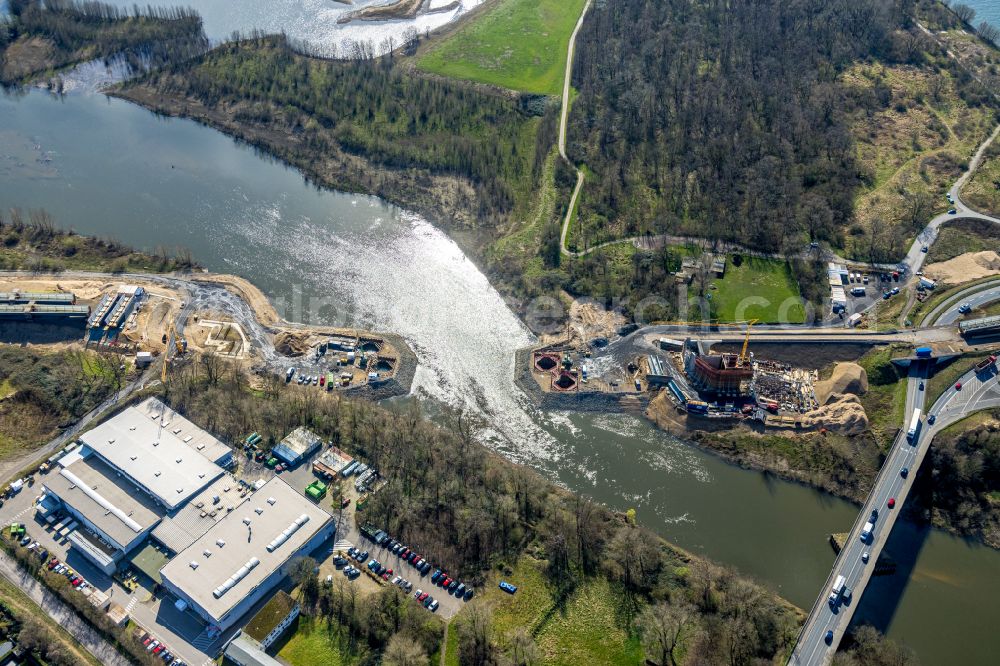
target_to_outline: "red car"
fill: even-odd
[[[411,562],[415,562],[420,558],[419,554],[415,553],[411,553],[406,559]]]
[[[444,577],[446,578],[442,581],[441,582],[442,587],[446,587],[450,585],[452,581],[452,579],[448,577]]]
[[[955,385],[955,389],[957,390],[961,390],[962,386],[962,384],[961,382],[957,382]]]
[[[423,602],[429,595],[428,593],[424,592],[418,597],[418,601]]]
[[[147,646],[152,642],[152,638],[151,636],[147,636],[143,641],[143,646]]]
[[[48,564],[48,568],[49,570],[53,570],[59,564],[59,560],[56,558],[52,558],[52,559]]]
[[[895,504],[895,499],[890,497],[887,503],[888,508],[894,508]]]
[[[162,645],[158,645],[152,652],[154,654],[158,654],[163,650],[163,646]]]

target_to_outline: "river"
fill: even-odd
[[[324,191],[306,183],[298,173],[192,121],[159,118],[133,105],[92,94],[73,94],[58,100],[35,90],[23,97],[0,97],[0,207],[45,207],[62,223],[88,235],[111,235],[137,247],[186,246],[211,270],[241,274],[258,284],[288,318],[309,322],[344,323],[396,331],[412,344],[421,362],[413,392],[420,398],[468,408],[486,419],[485,438],[495,449],[617,509],[637,508],[639,519],[680,546],[739,568],[802,607],[809,608],[834,559],[824,535],[849,528],[857,512],[852,505],[804,487],[735,468],[628,415],[540,414],[512,383],[513,353],[533,339],[475,266],[448,237],[420,217],[371,197]],[[858,612],[915,649],[925,663],[988,663],[1000,650],[1000,637],[991,627],[1000,593],[1000,553],[937,532],[900,524],[888,549],[902,563],[912,562],[906,584],[902,575],[876,581]]]

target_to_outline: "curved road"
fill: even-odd
[[[570,162],[565,150],[568,114],[569,110],[569,98],[572,69],[576,39],[592,0],[587,0],[569,41],[567,53],[567,59],[564,77],[560,123],[558,141],[558,148],[561,158],[576,170],[577,176],[577,181],[565,214],[560,236],[560,249],[563,254],[576,257],[582,256],[588,252],[579,253],[568,250],[566,246],[566,239],[573,212],[575,210],[577,201],[584,182],[584,173]]]
[[[996,284],[984,283],[974,285],[951,296],[933,309],[925,318],[926,325],[940,326],[953,324],[957,322],[963,313],[958,310],[962,305],[967,303],[974,309],[991,303],[1000,300],[1000,278]]]

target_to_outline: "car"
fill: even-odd
[[[924,382],[921,381],[918,387],[920,391],[923,391],[924,389]]]
[[[965,314],[970,312],[972,308],[971,303],[963,303],[958,309],[959,313]]]
[[[31,537],[26,535],[19,542],[20,546],[24,547],[28,545],[32,541]]]
[[[333,564],[334,562],[335,567],[339,569],[348,564],[348,560],[342,557],[338,556],[333,559]]]
[[[900,293],[900,289],[897,287],[893,287],[890,292],[892,296],[893,295],[896,295]]]
[[[350,557],[354,558],[359,551],[355,548],[353,546],[348,548],[347,553]]]
[[[367,566],[370,570],[374,571],[376,566],[378,565],[378,562],[374,559],[373,559],[368,562]]]
[[[832,630],[828,630],[825,635],[824,639],[827,645],[831,645],[833,640],[833,632]]]
[[[962,386],[962,382],[957,382],[955,385],[955,389],[957,390],[961,390]]]
[[[394,574],[394,570],[391,568],[389,568],[385,570],[385,573],[389,575],[390,577]]]
[[[147,651],[150,652],[154,649],[159,645],[159,641],[153,640],[146,648]]]
[[[909,471],[907,467],[903,467],[900,471],[900,475],[903,479],[908,477],[908,473]]]
[[[441,577],[442,573],[441,569],[437,569],[431,576],[431,581],[436,583],[439,578]]]
[[[936,416],[935,414],[932,414],[928,415],[927,420],[928,424],[933,425],[936,421]]]
[[[864,563],[868,563],[870,558],[870,555],[868,551],[864,551],[866,552],[863,552],[861,558]]]
[[[163,646],[159,644],[152,652],[152,654],[157,655],[163,650]]]
[[[360,561],[363,561],[369,558],[369,551],[365,550],[360,552],[357,559]]]
[[[466,589],[464,596],[464,600],[467,601],[471,599],[474,595],[474,591],[471,587]]]
[[[418,570],[422,570],[422,569],[426,563],[426,561],[422,558],[417,560],[417,561],[413,563],[414,567],[418,569]]]
[[[142,642],[143,646],[148,646],[152,641],[153,640],[151,636],[147,636]]]
[[[440,581],[440,583],[442,587],[446,587],[451,584],[452,580],[452,579],[446,576],[445,575],[444,580]]]
[[[870,521],[874,523],[878,518],[878,511],[877,509],[873,509],[871,513]]]
[[[888,290],[883,292],[882,296],[883,300],[888,300],[891,296],[892,295]]]
[[[320,377],[319,381],[319,385],[321,386],[325,386],[325,384],[326,378],[325,380],[325,375],[324,375]]]
[[[388,581],[390,580],[390,575],[387,570],[386,572],[382,573],[381,576],[383,580]]]
[[[391,584],[395,586],[398,586],[402,580],[402,577],[397,575],[392,579]]]
[[[413,585],[410,581],[404,579],[403,584],[403,586],[407,591],[408,592],[412,589]]]
[[[428,595],[426,599],[423,600],[423,604],[425,608],[431,606],[429,605],[435,602],[435,601],[433,597]]]
[[[455,589],[453,594],[457,597],[461,597],[464,592],[466,588],[465,584],[459,584]]]
[[[173,654],[166,650],[164,650],[164,652],[160,655],[163,660],[168,663],[173,659]]]
[[[953,215],[957,214],[957,210],[953,207],[949,209],[948,212],[949,215]]]
[[[433,600],[428,606],[428,609],[432,612],[436,612],[439,606],[439,602],[437,600]]]
[[[418,600],[418,601],[422,601],[429,595],[420,589],[419,589],[418,588],[414,594],[414,598]]]
[[[888,502],[887,503],[888,508],[892,509],[895,505],[895,498],[889,498]]]
[[[453,581],[447,588],[449,593],[453,592],[457,589],[458,583],[459,585],[458,581]]]
[[[921,247],[921,251],[922,253],[926,253],[929,251],[929,247],[925,245]]]
[[[348,578],[352,580],[360,576],[361,571],[357,569],[352,567],[352,571],[348,574]]]
[[[513,594],[517,592],[518,587],[505,581],[501,581],[499,584],[499,588],[504,591],[510,594]]]
[[[432,566],[429,562],[425,562],[420,569],[422,574],[425,575],[433,568]]]
[[[410,553],[411,552],[409,548],[405,548],[400,552],[399,556],[405,559],[406,559]]]

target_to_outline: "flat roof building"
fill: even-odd
[[[163,567],[160,572],[164,586],[211,626],[222,630],[231,626],[288,574],[288,567],[296,556],[309,554],[333,534],[335,526],[331,515],[292,488],[279,477],[274,477]]]
[[[235,506],[236,501],[213,500],[214,496],[226,494],[225,488],[236,483],[204,452],[223,460],[232,455],[226,446],[153,398],[136,407],[129,407],[80,437],[81,445],[59,459],[54,470],[44,478],[47,511],[63,507],[73,519],[64,521],[72,526],[66,536],[79,552],[109,574],[151,534],[174,552],[185,548],[213,525],[227,506]],[[186,506],[191,499],[201,505],[186,511]]]
[[[307,458],[320,447],[322,443],[319,437],[303,426],[292,431],[276,446],[272,450],[272,454],[276,457],[292,466],[299,464]]]

